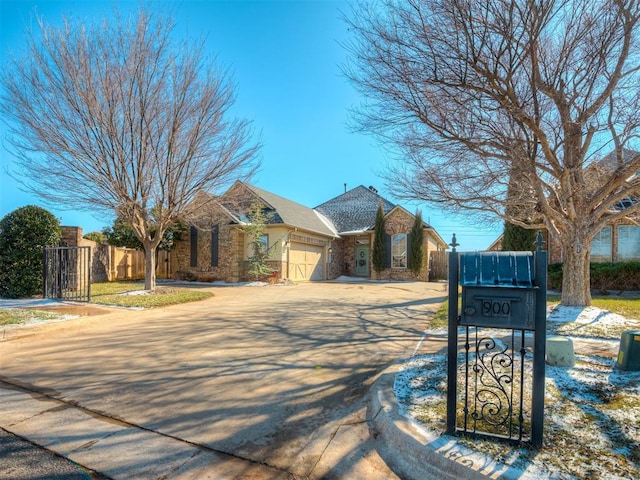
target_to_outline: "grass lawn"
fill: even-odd
[[[214,293],[184,288],[158,286],[154,292],[148,292],[144,290],[144,284],[141,282],[104,282],[91,284],[91,302],[103,305],[109,305],[127,307],[150,308],[159,307],[201,300],[212,297]]]
[[[55,319],[60,316],[54,313],[53,313],[28,309],[0,309],[0,326],[25,323],[35,319],[44,320],[51,319]]]
[[[91,285],[91,303],[108,306],[147,308],[154,308],[202,300],[213,296],[212,292],[201,291],[192,289],[160,286],[152,293],[144,291],[144,283],[128,281],[126,282],[107,282],[95,283]],[[0,309],[0,326],[27,323],[32,321],[55,320],[63,317],[63,315],[48,311],[39,310],[35,308],[10,308],[8,309]]]

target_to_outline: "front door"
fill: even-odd
[[[369,247],[363,246],[355,247],[355,276],[361,276],[366,277],[370,276],[369,261]]]

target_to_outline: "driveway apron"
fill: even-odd
[[[364,457],[383,479],[391,475],[380,459],[366,448],[365,395],[378,374],[396,360],[412,355],[428,322],[447,292],[443,284],[412,282],[393,283],[367,282],[363,283],[313,283],[284,286],[249,287],[205,287],[215,294],[209,300],[152,310],[112,310],[106,314],[33,327],[6,328],[0,335],[0,382],[0,393],[19,387],[123,425],[133,426],[222,455],[274,469],[294,478],[351,478]]]

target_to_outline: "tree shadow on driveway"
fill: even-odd
[[[356,460],[354,452],[366,457],[357,444],[346,448],[343,458],[336,458],[335,469],[320,462],[341,426],[364,423],[365,395],[378,374],[398,358],[412,354],[441,298],[416,298],[416,292],[388,292],[389,298],[381,294],[379,285],[350,292],[335,290],[326,297],[309,288],[262,288],[238,292],[248,296],[231,296],[163,309],[99,317],[79,329],[59,329],[23,342],[4,342],[2,355],[3,375],[32,385],[34,389],[53,389],[60,392],[60,398],[96,412],[218,452],[273,467],[296,476],[314,478],[314,467],[322,465],[322,475],[340,475]]]

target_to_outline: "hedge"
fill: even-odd
[[[611,291],[617,291],[621,293],[625,291],[636,291],[640,290],[640,262],[621,262],[617,263],[590,263],[590,278],[591,290],[607,293]],[[548,270],[548,285],[550,289],[557,290],[561,290],[562,286],[563,268],[563,263],[550,264]]]

